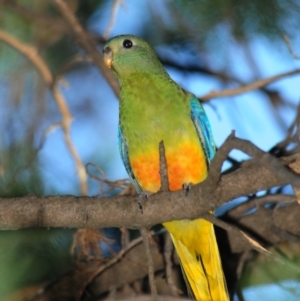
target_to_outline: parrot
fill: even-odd
[[[118,137],[120,154],[129,177],[138,194],[157,192],[161,189],[159,143],[163,140],[166,160],[169,190],[174,191],[183,189],[204,181],[208,174],[209,165],[216,153],[216,149],[209,120],[199,100],[191,93],[183,89],[170,77],[151,46],[145,40],[133,35],[119,35],[108,40],[103,47],[103,61],[120,84]],[[205,301],[229,301],[226,283],[221,262],[213,224],[200,218],[193,220],[181,220],[167,221],[162,224],[170,234],[177,253],[189,293],[194,300]]]

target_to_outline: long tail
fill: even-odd
[[[181,264],[190,293],[197,301],[229,301],[229,298],[223,272],[218,248],[214,231],[213,225],[205,220],[201,219],[195,220],[184,220],[168,222],[163,224],[170,233],[176,250],[180,259]]]

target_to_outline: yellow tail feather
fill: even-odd
[[[184,220],[168,222],[163,224],[170,233],[176,250],[178,254],[182,268],[184,272],[188,287],[195,299],[199,301],[229,301],[225,279],[223,273],[219,252],[215,236],[213,225],[205,220],[201,219],[195,220]]]

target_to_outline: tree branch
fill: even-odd
[[[77,40],[78,44],[82,47],[91,58],[109,84],[117,97],[119,93],[119,86],[117,82],[109,70],[104,64],[103,59],[90,36],[87,34],[78,21],[75,16],[65,3],[63,0],[53,0],[58,9],[70,27]]]
[[[149,282],[151,294],[153,296],[157,296],[157,291],[155,277],[154,273],[155,273],[153,260],[152,257],[149,240],[149,236],[147,236],[151,233],[145,228],[141,228],[143,229],[140,229],[141,235],[143,239],[144,246],[147,259],[148,273]]]
[[[218,151],[213,163],[207,180],[193,187],[186,196],[185,191],[178,191],[174,192],[164,191],[151,195],[145,204],[143,215],[139,210],[136,197],[117,196],[108,198],[63,196],[52,196],[38,197],[31,195],[19,198],[0,198],[0,229],[6,230],[30,227],[54,227],[87,228],[97,229],[107,227],[147,228],[166,221],[200,217],[208,211],[217,207],[238,197],[251,194],[277,186],[287,185],[291,182],[300,182],[299,177],[282,164],[278,159],[268,156],[248,142],[231,136]],[[228,152],[233,148],[242,149],[251,154],[257,152],[258,157],[243,165],[237,171],[220,176],[218,160],[225,157]],[[298,209],[288,213],[291,219],[299,218],[294,214],[298,213]],[[278,208],[277,216],[283,210]]]
[[[226,90],[218,91],[213,91],[209,93],[199,97],[199,99],[206,101],[212,98],[222,97],[226,97],[244,93],[261,88],[273,82],[288,76],[297,75],[295,74],[300,74],[300,69],[296,69],[291,71],[283,73],[273,76],[259,80],[247,85],[246,85],[236,88]]]
[[[115,24],[116,20],[116,16],[119,8],[122,3],[123,0],[114,0],[114,1],[112,5],[111,18],[110,16],[109,24],[108,24],[106,29],[103,35],[104,39],[106,40],[108,39],[111,32]]]
[[[0,30],[0,40],[13,48],[19,52],[27,58],[33,65],[38,71],[41,75],[46,85],[52,93],[54,99],[62,116],[61,127],[63,131],[65,143],[75,163],[79,179],[81,191],[82,195],[87,195],[87,179],[84,166],[72,142],[70,134],[70,130],[71,124],[73,117],[61,92],[57,86],[57,84],[51,72],[46,64],[42,58],[38,53],[37,49],[30,45],[25,44],[13,37],[4,31]]]
[[[201,73],[218,78],[225,82],[233,82],[239,84],[240,86],[236,88],[225,90],[217,91],[213,91],[198,97],[202,101],[208,101],[212,98],[216,98],[232,96],[258,89],[263,89],[261,90],[269,95],[273,92],[263,88],[266,86],[273,82],[274,82],[289,76],[300,74],[300,69],[297,69],[266,78],[247,84],[241,81],[240,79],[232,77],[225,73],[220,72],[212,71],[206,68],[200,66],[190,65],[181,65],[177,63],[179,62],[174,62],[167,58],[163,57],[159,59],[163,64],[165,66],[174,68],[183,72],[194,72]],[[297,58],[294,53],[292,53],[295,58]]]

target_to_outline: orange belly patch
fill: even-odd
[[[207,175],[207,167],[204,153],[200,145],[194,145],[191,143],[184,143],[184,144],[177,146],[176,149],[166,148],[166,157],[168,169],[169,188],[171,191],[183,189],[181,185],[190,183],[195,184],[204,180]],[[148,152],[131,158],[131,166],[134,174],[138,182],[142,189],[151,192],[155,192],[159,191],[161,185],[159,171],[159,155],[158,150],[156,151]]]

